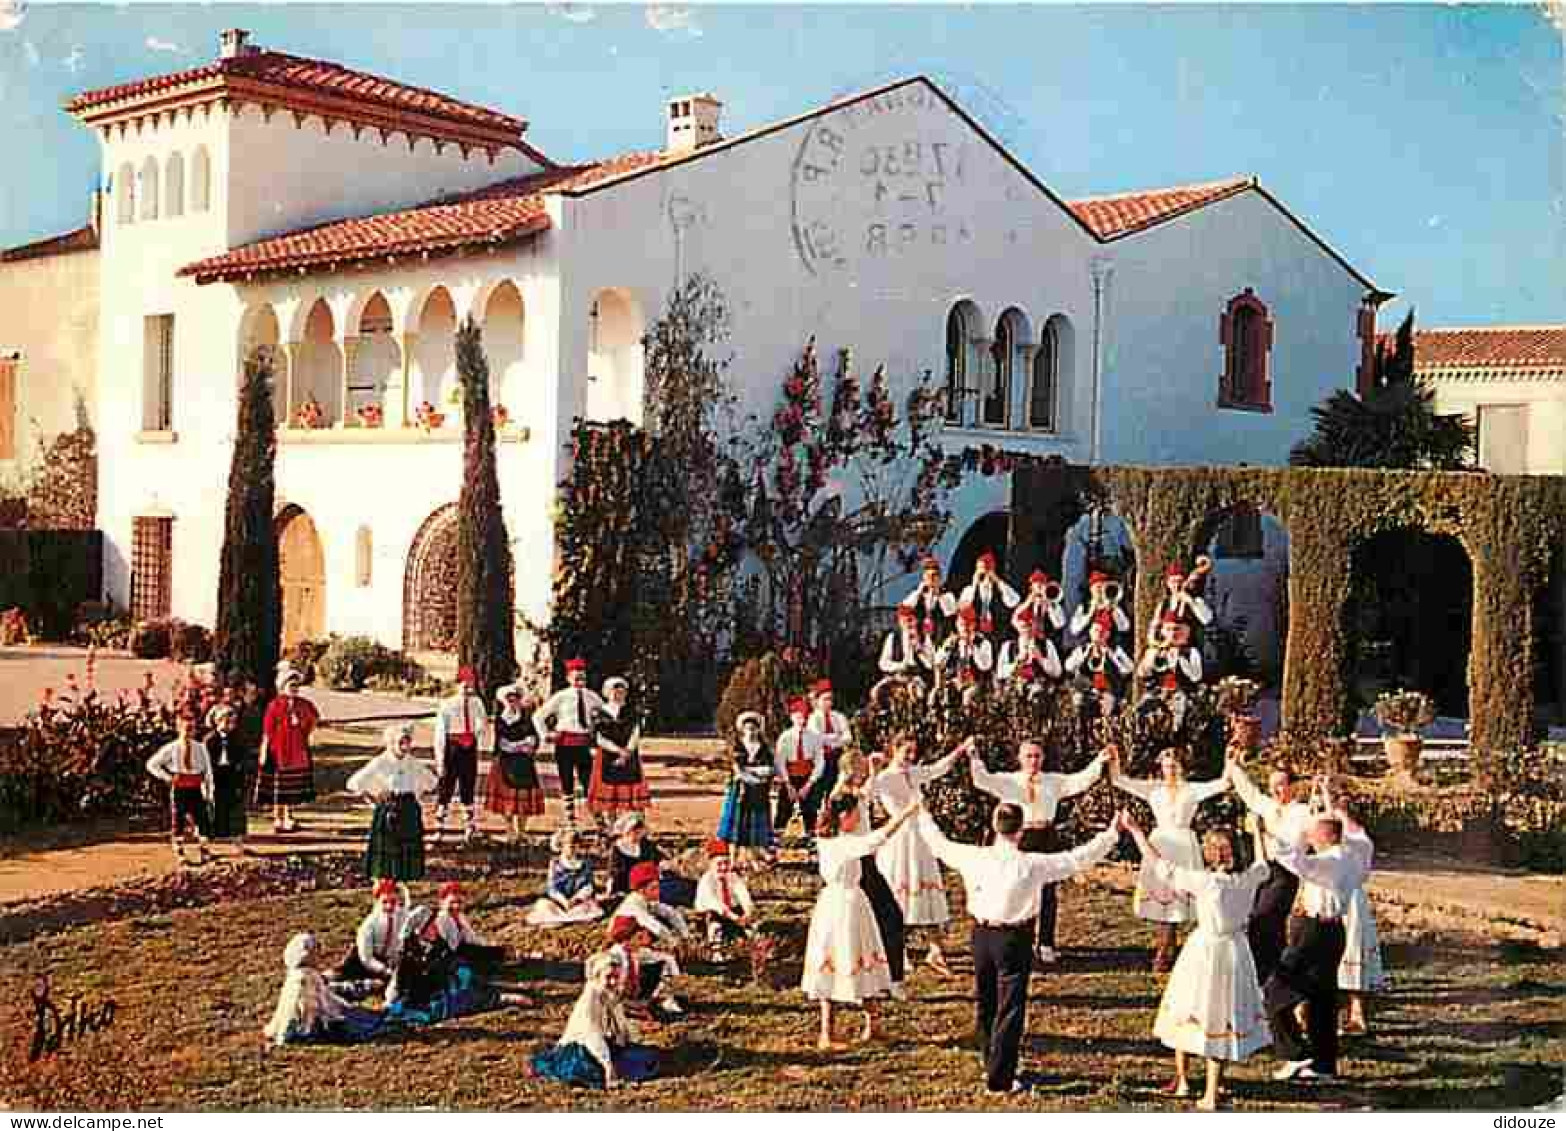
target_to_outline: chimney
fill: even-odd
[[[709,92],[683,96],[669,100],[666,152],[673,154],[688,153],[721,139],[718,129],[722,103]]]
[[[258,53],[259,48],[249,43],[250,31],[236,28],[224,30],[220,35],[220,59],[234,59]]]

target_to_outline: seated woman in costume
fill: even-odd
[[[639,1035],[634,1023],[627,1018],[619,990],[624,973],[622,957],[611,952],[592,955],[586,962],[586,983],[574,1006],[561,1037],[550,1050],[535,1055],[527,1066],[535,1076],[571,1085],[592,1088],[613,1088],[623,1081],[638,1082],[652,1078],[656,1072],[656,1054],[652,1049],[635,1043]]]
[[[401,956],[387,994],[388,1007],[386,1013],[387,1021],[408,1025],[430,1024],[511,1005],[527,1004],[528,1000],[515,986],[500,987],[481,978],[468,963],[461,961],[440,933],[435,913],[422,905],[411,910],[404,927]]]
[[[382,1028],[382,1014],[351,1005],[334,993],[316,966],[320,946],[312,933],[302,932],[293,936],[285,948],[283,958],[286,974],[272,1018],[262,1031],[278,1047],[289,1043],[354,1043],[370,1039]]]
[[[555,855],[550,864],[545,895],[534,903],[526,918],[528,925],[549,927],[597,921],[605,914],[598,900],[591,859],[577,855],[579,838],[574,828],[563,827],[551,838],[551,847]]]

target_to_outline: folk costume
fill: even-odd
[[[460,962],[468,964],[480,972],[489,971],[504,962],[506,948],[488,943],[473,926],[463,907],[463,890],[457,881],[447,881],[438,890],[439,910],[434,921],[435,929]]]
[[[1190,695],[1203,681],[1203,665],[1200,652],[1189,644],[1188,633],[1177,619],[1166,613],[1158,643],[1147,647],[1137,673],[1144,679],[1144,695],[1138,709],[1146,713],[1161,703],[1169,709],[1174,730],[1180,730]]]
[[[875,854],[860,857],[860,888],[870,905],[887,959],[891,986],[890,993],[894,1000],[905,1000],[906,956],[907,931],[902,908],[890,885],[879,869]],[[858,819],[857,828],[869,831],[872,827],[870,807],[863,791],[855,791]]]
[[[890,993],[892,985],[884,943],[869,902],[861,888],[861,859],[874,855],[887,841],[890,825],[874,832],[823,837],[818,842],[819,872],[825,883],[814,905],[809,925],[801,988],[809,999],[858,1004]]]
[[[934,679],[935,647],[931,638],[920,634],[918,615],[913,607],[905,605],[898,608],[898,627],[885,635],[878,661],[878,668],[883,677],[871,690],[871,701],[883,702],[889,690],[896,686],[905,686],[922,699]]]
[[[169,786],[170,835],[172,848],[177,858],[183,863],[183,844],[187,822],[192,826],[199,845],[200,858],[203,862],[208,858],[207,840],[210,829],[208,806],[214,791],[214,776],[207,748],[187,732],[185,735],[163,746],[148,759],[146,769],[151,776]],[[194,724],[181,722],[182,728]]]
[[[743,712],[737,721],[743,733],[749,721],[751,729],[738,738],[732,752],[732,775],[721,811],[716,834],[718,839],[740,848],[758,848],[768,852],[775,846],[770,801],[770,789],[775,771],[774,752],[761,738],[762,715],[755,712]]]
[[[1096,707],[1101,718],[1111,716],[1124,695],[1127,682],[1134,670],[1133,662],[1120,645],[1112,642],[1113,619],[1109,614],[1101,614],[1088,624],[1089,639],[1074,650],[1065,662],[1065,670],[1080,682],[1079,693],[1083,703]]]
[[[822,753],[823,764],[817,787],[823,797],[830,794],[839,779],[839,767],[842,752],[854,742],[849,720],[844,714],[833,709],[832,704],[833,689],[829,680],[821,679],[812,686],[812,699],[814,708],[807,721],[807,729],[816,734]]]
[[[594,744],[592,730],[593,722],[605,705],[599,695],[586,686],[587,666],[585,660],[573,659],[566,662],[566,672],[570,685],[552,695],[533,715],[533,724],[542,742],[553,743],[567,825],[576,825],[576,786],[579,781],[585,797],[591,779]]]
[[[434,927],[435,915],[426,907],[416,907],[411,910],[403,927],[400,959],[387,992],[387,1020],[406,1025],[426,1025],[497,1008],[503,1004],[500,994],[480,978],[472,966],[459,960],[456,953]]]
[[[958,607],[969,607],[975,610],[977,632],[994,646],[1003,629],[1010,619],[1011,612],[1021,601],[1020,595],[995,572],[996,558],[992,552],[987,551],[979,556],[974,576],[959,596]]]
[[[351,1005],[334,993],[314,964],[319,945],[314,935],[306,932],[294,935],[285,948],[283,962],[286,973],[272,1017],[262,1033],[277,1046],[293,1043],[356,1043],[369,1040],[381,1030],[384,1022],[381,1014]]]
[[[628,813],[618,817],[611,831],[615,838],[609,851],[610,895],[627,895],[634,892],[633,874],[638,864],[660,865],[666,854],[645,834],[645,822],[639,813]],[[694,903],[695,883],[670,871],[660,871],[659,901],[670,906],[689,907]]]
[[[1015,683],[1023,687],[1043,686],[1062,677],[1064,669],[1053,641],[1046,636],[1038,637],[1031,633],[1032,617],[1031,611],[1023,610],[1022,619],[1024,630],[1018,637],[1003,644],[996,665],[997,679],[1004,684]]]
[[[715,838],[705,848],[711,862],[698,883],[694,910],[705,919],[707,943],[713,948],[714,961],[724,961],[723,947],[747,937],[755,909],[754,902],[744,879],[733,868],[727,843]]]
[[[348,778],[346,790],[375,800],[365,861],[365,874],[371,880],[386,878],[407,882],[419,880],[425,876],[424,830],[420,796],[436,788],[437,776],[429,766],[411,753],[412,726],[397,723],[384,730],[385,749]]]
[[[556,831],[550,845],[555,855],[549,866],[546,892],[529,911],[525,921],[530,925],[550,927],[595,921],[603,917],[604,911],[597,899],[591,859],[575,856],[575,836],[567,829]]]
[[[1042,570],[1034,570],[1029,577],[1029,591],[1013,612],[1011,624],[1018,635],[1030,635],[1040,642],[1046,639],[1063,644],[1067,620],[1063,605],[1061,587]],[[1052,587],[1055,591],[1054,596],[1049,595]]]
[[[1228,873],[1178,865],[1171,859],[1143,859],[1143,866],[1151,865],[1159,886],[1179,893],[1192,904],[1197,927],[1186,941],[1171,971],[1154,1023],[1153,1034],[1165,1046],[1185,1053],[1227,1061],[1242,1061],[1273,1042],[1245,930],[1257,889],[1266,881],[1269,871],[1266,861],[1258,861],[1242,873]]]
[[[1385,989],[1388,981],[1382,958],[1377,925],[1373,909],[1363,883],[1352,892],[1344,914],[1345,952],[1338,969],[1338,988],[1353,995],[1376,993]],[[1362,829],[1355,833],[1345,835],[1345,845],[1359,856],[1368,875],[1373,865],[1374,845]]]
[[[1116,637],[1132,633],[1131,620],[1122,607],[1120,600],[1111,600],[1107,588],[1112,584],[1119,586],[1115,579],[1103,572],[1094,570],[1090,573],[1088,581],[1089,598],[1086,603],[1078,605],[1069,622],[1069,631],[1074,636],[1082,636],[1094,620],[1103,617],[1107,618],[1112,632],[1106,643],[1117,642]]]
[[[942,589],[939,563],[934,557],[927,557],[922,561],[922,583],[899,603],[903,607],[911,607],[916,613],[921,636],[926,640],[941,641],[950,636],[958,609],[957,596]]]
[[[408,900],[406,889],[389,878],[382,878],[374,886],[375,905],[360,923],[348,952],[331,976],[335,992],[348,997],[363,998],[388,986],[401,955],[403,932],[408,916]],[[386,901],[394,901],[389,909]]]
[[[588,788],[588,808],[595,818],[605,818],[628,812],[640,812],[650,807],[651,801],[639,748],[641,733],[634,713],[611,693],[617,688],[623,692],[629,687],[624,679],[613,677],[604,684],[604,702],[595,715],[593,728],[595,749],[591,779]]]
[[[621,965],[625,960],[623,953],[602,953],[591,956],[586,963],[586,983],[573,1008],[561,1037],[550,1050],[535,1055],[530,1062],[534,1075],[571,1086],[604,1089],[625,1081],[640,1082],[656,1075],[657,1055],[654,1050],[636,1043],[640,1034],[627,1016],[618,990],[625,973]]]
[[[943,644],[936,654],[937,690],[957,689],[965,700],[988,682],[994,668],[994,655],[991,642],[976,632],[976,615],[972,605],[965,605],[959,610],[956,633]]]
[[[1110,781],[1113,786],[1146,802],[1152,809],[1156,824],[1148,837],[1162,858],[1179,868],[1200,870],[1202,866],[1201,848],[1191,825],[1199,804],[1229,789],[1227,774],[1201,783],[1182,781],[1173,786],[1164,781],[1131,778],[1111,770]],[[1143,859],[1133,899],[1134,914],[1145,921],[1167,924],[1190,922],[1195,916],[1195,907],[1187,891],[1168,885],[1153,859]]]
[[[300,676],[285,663],[279,666],[286,669],[279,678],[280,693],[267,708],[263,721],[264,744],[257,784],[257,802],[277,810],[315,800],[315,789],[310,739],[319,721],[319,713],[312,703],[297,693]],[[280,831],[289,831],[290,821]]]
[[[1199,562],[1198,572],[1189,575],[1180,563],[1171,563],[1166,571],[1166,590],[1155,609],[1149,623],[1147,641],[1148,645],[1157,645],[1160,639],[1160,625],[1168,618],[1187,627],[1193,640],[1199,647],[1201,630],[1213,622],[1213,612],[1199,592],[1188,589],[1188,582],[1206,574]]]
[[[1015,804],[1022,809],[1023,826],[1018,848],[1024,852],[1043,853],[1061,850],[1061,844],[1054,828],[1060,802],[1086,792],[1100,778],[1106,758],[1101,754],[1080,771],[1070,774],[1028,771],[990,772],[975,752],[970,758],[970,773],[975,788],[1003,802]],[[1056,883],[1046,882],[1040,892],[1039,908],[1034,927],[1036,956],[1045,964],[1056,960],[1058,897]]]
[[[1237,794],[1246,807],[1262,821],[1265,829],[1264,842],[1269,860],[1269,879],[1258,892],[1248,929],[1248,937],[1260,982],[1265,986],[1285,949],[1289,917],[1297,896],[1298,878],[1279,862],[1279,857],[1304,836],[1313,819],[1309,805],[1296,801],[1280,802],[1259,790],[1240,766],[1230,762],[1228,773]]]
[[[820,806],[825,794],[820,784],[825,771],[825,761],[820,736],[808,728],[809,706],[805,699],[797,697],[789,702],[791,725],[779,735],[774,748],[774,775],[780,784],[773,821],[774,832],[780,836],[787,828],[797,807],[802,817],[806,841],[813,837]]]
[[[916,823],[908,822],[874,853],[877,867],[890,886],[903,913],[906,927],[941,926],[950,921],[943,874],[938,861],[922,836]],[[889,766],[868,782],[868,793],[889,815],[900,812],[918,802],[925,785],[942,777],[955,765],[964,750],[960,747],[936,762],[924,765]]]
[[[536,762],[538,740],[530,714],[519,707],[524,692],[520,685],[514,684],[501,689],[497,696],[502,708],[493,721],[495,738],[493,759],[486,777],[484,809],[511,821],[514,835],[519,835],[527,818],[545,814],[545,803]]]
[[[435,719],[433,748],[436,768],[439,778],[437,789],[436,838],[443,837],[448,810],[454,797],[460,801],[465,814],[465,838],[472,839],[477,833],[477,810],[475,803],[480,750],[485,746],[488,732],[488,717],[481,698],[474,689],[476,680],[471,668],[464,667],[458,674],[458,691],[438,706]]]
[[[631,882],[636,886],[624,898],[613,913],[612,919],[630,919],[645,928],[656,942],[673,942],[690,937],[691,929],[681,910],[658,899],[652,899],[643,893],[642,888],[655,882],[661,883],[662,876],[658,865],[645,863],[633,869]]]
[[[247,805],[249,796],[247,785],[254,772],[256,760],[256,748],[247,744],[238,727],[238,710],[225,704],[216,708],[208,716],[215,721],[213,727],[201,741],[208,753],[213,775],[213,791],[210,835],[215,840],[235,840],[243,844],[248,830]]]
[[[646,926],[632,918],[617,916],[611,920],[608,933],[611,944],[608,952],[615,960],[620,973],[619,992],[622,999],[630,1006],[641,1009],[655,1007],[666,1014],[677,1016],[685,1012],[674,993],[674,981],[682,972],[675,954],[640,945],[634,940],[648,932]]]

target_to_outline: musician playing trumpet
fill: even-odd
[[[1049,636],[1036,634],[1034,629],[1035,619],[1031,608],[1025,605],[1013,619],[1019,635],[1002,646],[996,666],[997,678],[1004,683],[1015,680],[1027,687],[1042,687],[1046,682],[1061,679],[1064,670],[1058,652]]]
[[[1012,626],[1019,635],[1023,634],[1022,619],[1025,613],[1030,616],[1029,633],[1037,639],[1055,635],[1065,629],[1067,620],[1063,607],[1063,591],[1061,585],[1050,578],[1044,571],[1035,569],[1030,575],[1028,593],[1014,613],[1012,619]]]
[[[1089,628],[1090,622],[1102,615],[1108,617],[1113,630],[1112,635],[1118,633],[1130,633],[1132,626],[1129,617],[1123,608],[1123,586],[1106,573],[1094,570],[1090,575],[1088,584],[1089,598],[1087,603],[1078,606],[1070,621],[1070,633],[1078,638]]]
[[[920,635],[931,642],[944,642],[951,633],[958,605],[956,596],[944,590],[939,562],[932,556],[926,556],[922,561],[920,585],[901,602],[901,606],[915,609]]]
[[[1020,595],[996,573],[996,558],[993,552],[986,551],[978,557],[972,581],[962,592],[958,602],[960,607],[972,607],[977,615],[977,632],[993,646],[1004,622],[1005,611],[1015,608],[1020,602]]]
[[[994,667],[993,649],[989,641],[977,632],[978,617],[973,605],[963,605],[958,609],[956,633],[942,645],[936,654],[935,672],[936,686],[932,699],[945,689],[954,685],[959,688],[964,703],[969,702],[988,679]]]
[[[1158,641],[1146,650],[1137,673],[1144,681],[1144,693],[1140,708],[1146,710],[1159,700],[1169,709],[1175,730],[1181,729],[1188,704],[1188,693],[1201,684],[1203,677],[1203,667],[1200,652],[1191,645],[1191,629],[1189,624],[1166,612],[1158,624]]]
[[[1098,705],[1101,717],[1107,717],[1114,712],[1127,679],[1133,672],[1134,662],[1119,645],[1112,643],[1113,619],[1108,611],[1102,612],[1088,623],[1088,640],[1077,647],[1067,658],[1065,668],[1068,673],[1085,681],[1084,696],[1090,693]]]
[[[1213,622],[1212,610],[1201,594],[1205,586],[1205,581],[1212,568],[1212,560],[1204,556],[1198,558],[1195,568],[1188,573],[1180,562],[1172,562],[1166,570],[1166,591],[1155,610],[1149,626],[1147,643],[1156,646],[1160,640],[1162,619],[1171,615],[1194,633],[1199,626],[1205,627]]]
[[[902,685],[923,699],[934,673],[936,654],[934,643],[920,632],[918,611],[911,605],[900,605],[897,610],[898,627],[884,637],[878,665],[884,677],[871,691],[872,700],[880,702],[892,687]]]

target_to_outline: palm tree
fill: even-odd
[[[1470,467],[1475,444],[1473,429],[1462,415],[1434,412],[1434,390],[1414,377],[1413,314],[1412,310],[1398,329],[1391,347],[1378,342],[1375,361],[1376,379],[1365,397],[1339,389],[1311,410],[1316,425],[1312,435],[1294,447],[1289,457],[1292,466],[1327,467],[1411,468],[1439,470],[1460,470]]]

